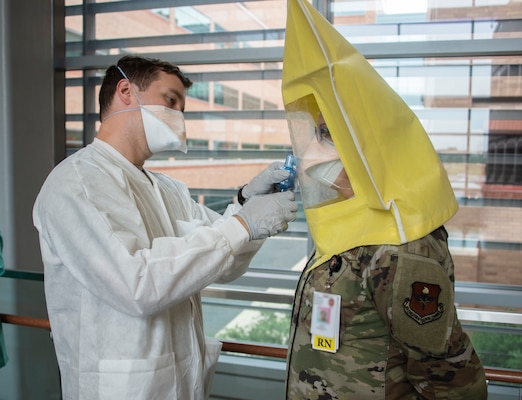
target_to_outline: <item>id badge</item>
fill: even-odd
[[[333,294],[314,291],[313,299],[311,329],[312,339],[311,343],[313,349],[335,353],[338,349],[339,345],[340,307],[341,301],[341,296]]]

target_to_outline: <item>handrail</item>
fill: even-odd
[[[0,314],[0,321],[6,323],[15,325],[31,327],[43,329],[50,331],[50,323],[48,319],[23,316],[8,314]]]
[[[287,348],[275,346],[268,346],[234,342],[222,341],[223,344],[222,351],[277,358],[286,359],[287,355]],[[50,331],[50,324],[49,319],[0,313],[0,322],[16,325],[44,329]],[[518,384],[522,384],[522,371],[517,371],[489,368],[485,368],[486,379],[492,381]]]

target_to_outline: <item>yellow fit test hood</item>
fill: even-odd
[[[299,134],[291,120],[295,115],[321,112],[327,124],[354,191],[356,197],[319,207],[305,209],[306,220],[317,250],[316,265],[339,253],[361,245],[384,244],[400,244],[421,238],[445,223],[456,213],[458,206],[446,172],[426,132],[414,113],[356,49],[306,0],[289,0],[283,63],[282,92],[294,149],[299,146]]]

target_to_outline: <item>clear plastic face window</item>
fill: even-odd
[[[338,154],[328,127],[315,101],[314,97],[310,95],[286,106],[287,117],[294,153],[298,163],[298,177],[304,208],[310,208],[321,207],[325,205],[344,200],[354,195],[352,191],[348,197],[344,192],[344,187],[339,186],[339,177],[346,177],[342,182],[349,182]]]

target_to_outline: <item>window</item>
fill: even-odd
[[[497,134],[490,134],[488,144],[488,161],[486,165],[486,184],[512,185],[521,186],[518,190],[522,198],[522,134],[516,133],[507,135]]]
[[[521,285],[522,213],[522,116],[519,105],[522,94],[522,61],[520,47],[522,36],[522,8],[514,1],[405,1],[327,0],[323,11],[341,34],[360,49],[377,71],[414,111],[425,128],[445,167],[460,205],[457,215],[446,224],[450,237],[450,245],[456,268],[456,280],[481,290],[488,285]],[[149,9],[147,2],[116,1],[91,3],[85,7],[67,0],[66,121],[69,154],[93,140],[98,124],[97,96],[104,69],[123,54],[160,55],[179,64],[195,83],[188,93],[185,115],[189,150],[187,154],[167,153],[155,156],[148,166],[175,169],[175,175],[196,192],[195,199],[220,211],[236,195],[238,187],[271,161],[281,160],[292,150],[281,95],[282,52],[286,17],[286,0],[269,0],[221,3],[200,1],[193,6]],[[310,251],[304,214],[300,211],[298,220],[290,224],[289,234],[267,240],[251,267],[270,276],[270,285],[284,285],[275,277],[280,271],[296,277]],[[246,306],[228,303],[223,315],[231,322]],[[243,278],[233,285],[253,287],[262,283]],[[207,328],[214,333],[226,327],[214,325],[208,323]],[[291,295],[293,288],[289,285],[281,289]]]
[[[209,101],[209,83],[207,82],[193,82],[193,84],[189,90],[188,91],[188,96],[198,99],[198,100]]]
[[[238,98],[239,94],[238,90],[232,88],[227,86],[220,83],[214,83],[214,103],[220,105],[228,107],[232,109],[238,109],[239,100]]]
[[[243,93],[242,102],[242,109],[245,110],[257,110],[261,108],[261,101],[258,97],[251,95],[247,93]]]

